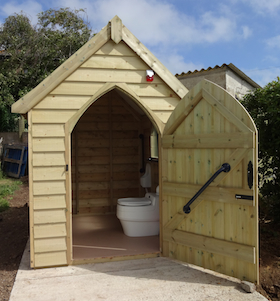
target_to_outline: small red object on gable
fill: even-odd
[[[152,82],[154,78],[154,72],[151,70],[146,70],[146,78],[147,82]]]

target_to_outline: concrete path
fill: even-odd
[[[240,285],[240,281],[214,272],[165,258],[156,258],[128,261],[92,264],[55,268],[41,269],[33,270],[29,268],[29,251],[27,247],[24,253],[22,260],[11,295],[10,301],[77,301],[100,300],[128,301],[141,300],[157,300],[164,301],[197,300],[201,301],[205,300],[209,301],[216,300],[249,301],[268,300],[256,292],[252,293],[247,293],[243,291]]]

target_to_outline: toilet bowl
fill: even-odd
[[[157,186],[156,193],[147,192],[144,197],[124,198],[118,199],[117,204],[117,216],[121,223],[125,235],[132,237],[137,237],[159,235],[159,190]],[[140,182],[142,187],[147,188],[151,186],[151,169],[149,163],[146,166],[146,173],[141,177]]]
[[[145,197],[139,198],[123,198],[118,200],[117,209],[117,216],[121,223],[125,235],[132,237],[137,237],[159,235],[159,195],[155,193],[146,193]]]

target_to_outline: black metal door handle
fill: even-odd
[[[196,199],[210,184],[221,172],[229,172],[231,168],[229,163],[224,163],[220,169],[213,175],[211,177],[201,188],[190,200],[183,208],[184,213],[189,214],[191,211],[190,206]]]
[[[253,187],[253,165],[251,161],[248,164],[247,173],[247,177],[248,185],[250,189]]]

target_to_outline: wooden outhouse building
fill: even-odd
[[[211,82],[203,80],[189,91],[135,38],[116,16],[95,36],[40,84],[11,107],[13,112],[28,115],[29,135],[30,239],[31,267],[35,268],[96,262],[165,256],[194,264],[241,279],[258,282],[257,132],[254,122],[240,103],[224,90]],[[152,178],[151,192],[159,185],[160,213],[160,236],[132,238],[124,236],[116,216],[116,206],[118,198],[144,195],[145,191],[139,184],[147,162],[151,164]],[[211,177],[212,181],[205,190],[188,206],[184,207]],[[225,163],[228,170],[220,170]]]

